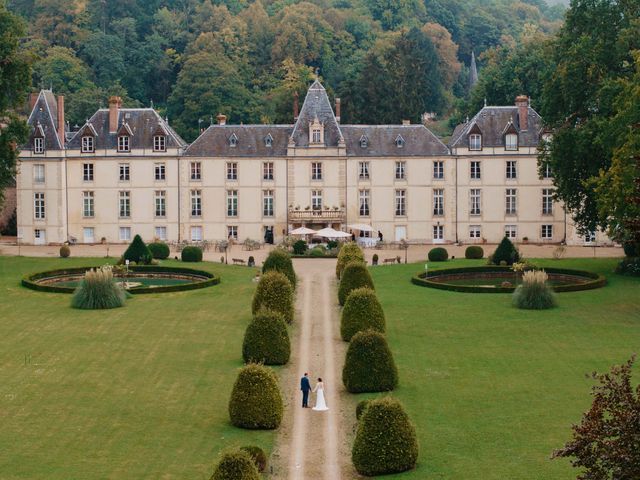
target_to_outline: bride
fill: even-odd
[[[317,393],[315,407],[314,405],[313,410],[318,411],[325,411],[329,410],[326,404],[324,396],[324,386],[321,378],[317,378],[318,382],[313,390],[314,393]]]

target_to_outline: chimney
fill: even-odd
[[[57,118],[58,136],[61,144],[64,148],[65,142],[65,116],[64,95],[58,95],[57,100]]]
[[[111,96],[109,99],[109,133],[116,133],[118,129],[118,113],[121,106],[121,98],[117,96]]]
[[[402,121],[402,125],[405,126],[410,125],[410,120],[406,119],[405,119],[403,120]]]
[[[297,121],[299,114],[299,109],[298,98],[299,96],[297,91],[295,91],[293,95],[294,99],[294,103],[293,107],[294,111],[294,122]]]
[[[226,115],[219,113],[217,116],[218,124],[222,126],[226,124]]]
[[[340,123],[341,111],[341,102],[340,98],[336,97],[335,102],[335,112],[336,120],[339,124]]]
[[[38,98],[39,94],[38,92],[31,92],[29,95],[29,102],[30,110],[31,112],[34,108]]]
[[[529,100],[528,96],[524,95],[518,95],[515,100],[515,104],[518,108],[519,126],[521,131],[526,131],[528,127],[528,114]]]

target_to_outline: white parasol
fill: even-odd
[[[373,232],[374,230],[370,225],[364,224],[350,224],[352,225],[348,225],[348,228],[355,230],[366,232]]]
[[[296,229],[295,229],[290,232],[290,235],[306,235],[315,234],[316,232],[315,230],[305,227],[300,227]]]
[[[320,236],[326,238],[344,238],[351,237],[351,235],[345,232],[339,231],[332,228],[325,228],[315,232],[315,236]]]

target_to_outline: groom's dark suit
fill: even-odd
[[[303,376],[301,380],[301,388],[303,395],[302,403],[302,407],[308,407],[308,399],[311,388],[309,380],[307,376]]]

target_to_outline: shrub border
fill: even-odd
[[[480,266],[478,267],[464,267],[429,271],[426,275],[425,272],[420,272],[412,277],[411,282],[415,285],[443,290],[470,293],[510,293],[514,292],[516,287],[492,287],[465,285],[456,285],[431,281],[429,279],[434,277],[452,274],[472,272],[480,273],[487,272],[514,272],[510,267],[498,266]],[[570,269],[549,267],[543,269],[549,273],[563,274],[586,277],[592,280],[581,284],[571,284],[552,287],[555,292],[568,292],[581,291],[595,289],[605,286],[607,282],[604,276],[592,272]]]
[[[150,266],[130,266],[129,270],[135,272],[164,273],[180,273],[204,277],[204,281],[179,285],[171,285],[155,287],[142,287],[132,288],[126,291],[132,294],[166,293],[192,290],[204,288],[215,285],[220,284],[220,278],[209,272],[179,267],[169,267],[152,265]],[[38,284],[37,280],[58,276],[72,274],[81,274],[94,267],[74,267],[47,271],[28,274],[23,277],[21,281],[22,286],[37,291],[53,293],[73,293],[76,287],[68,287]]]

